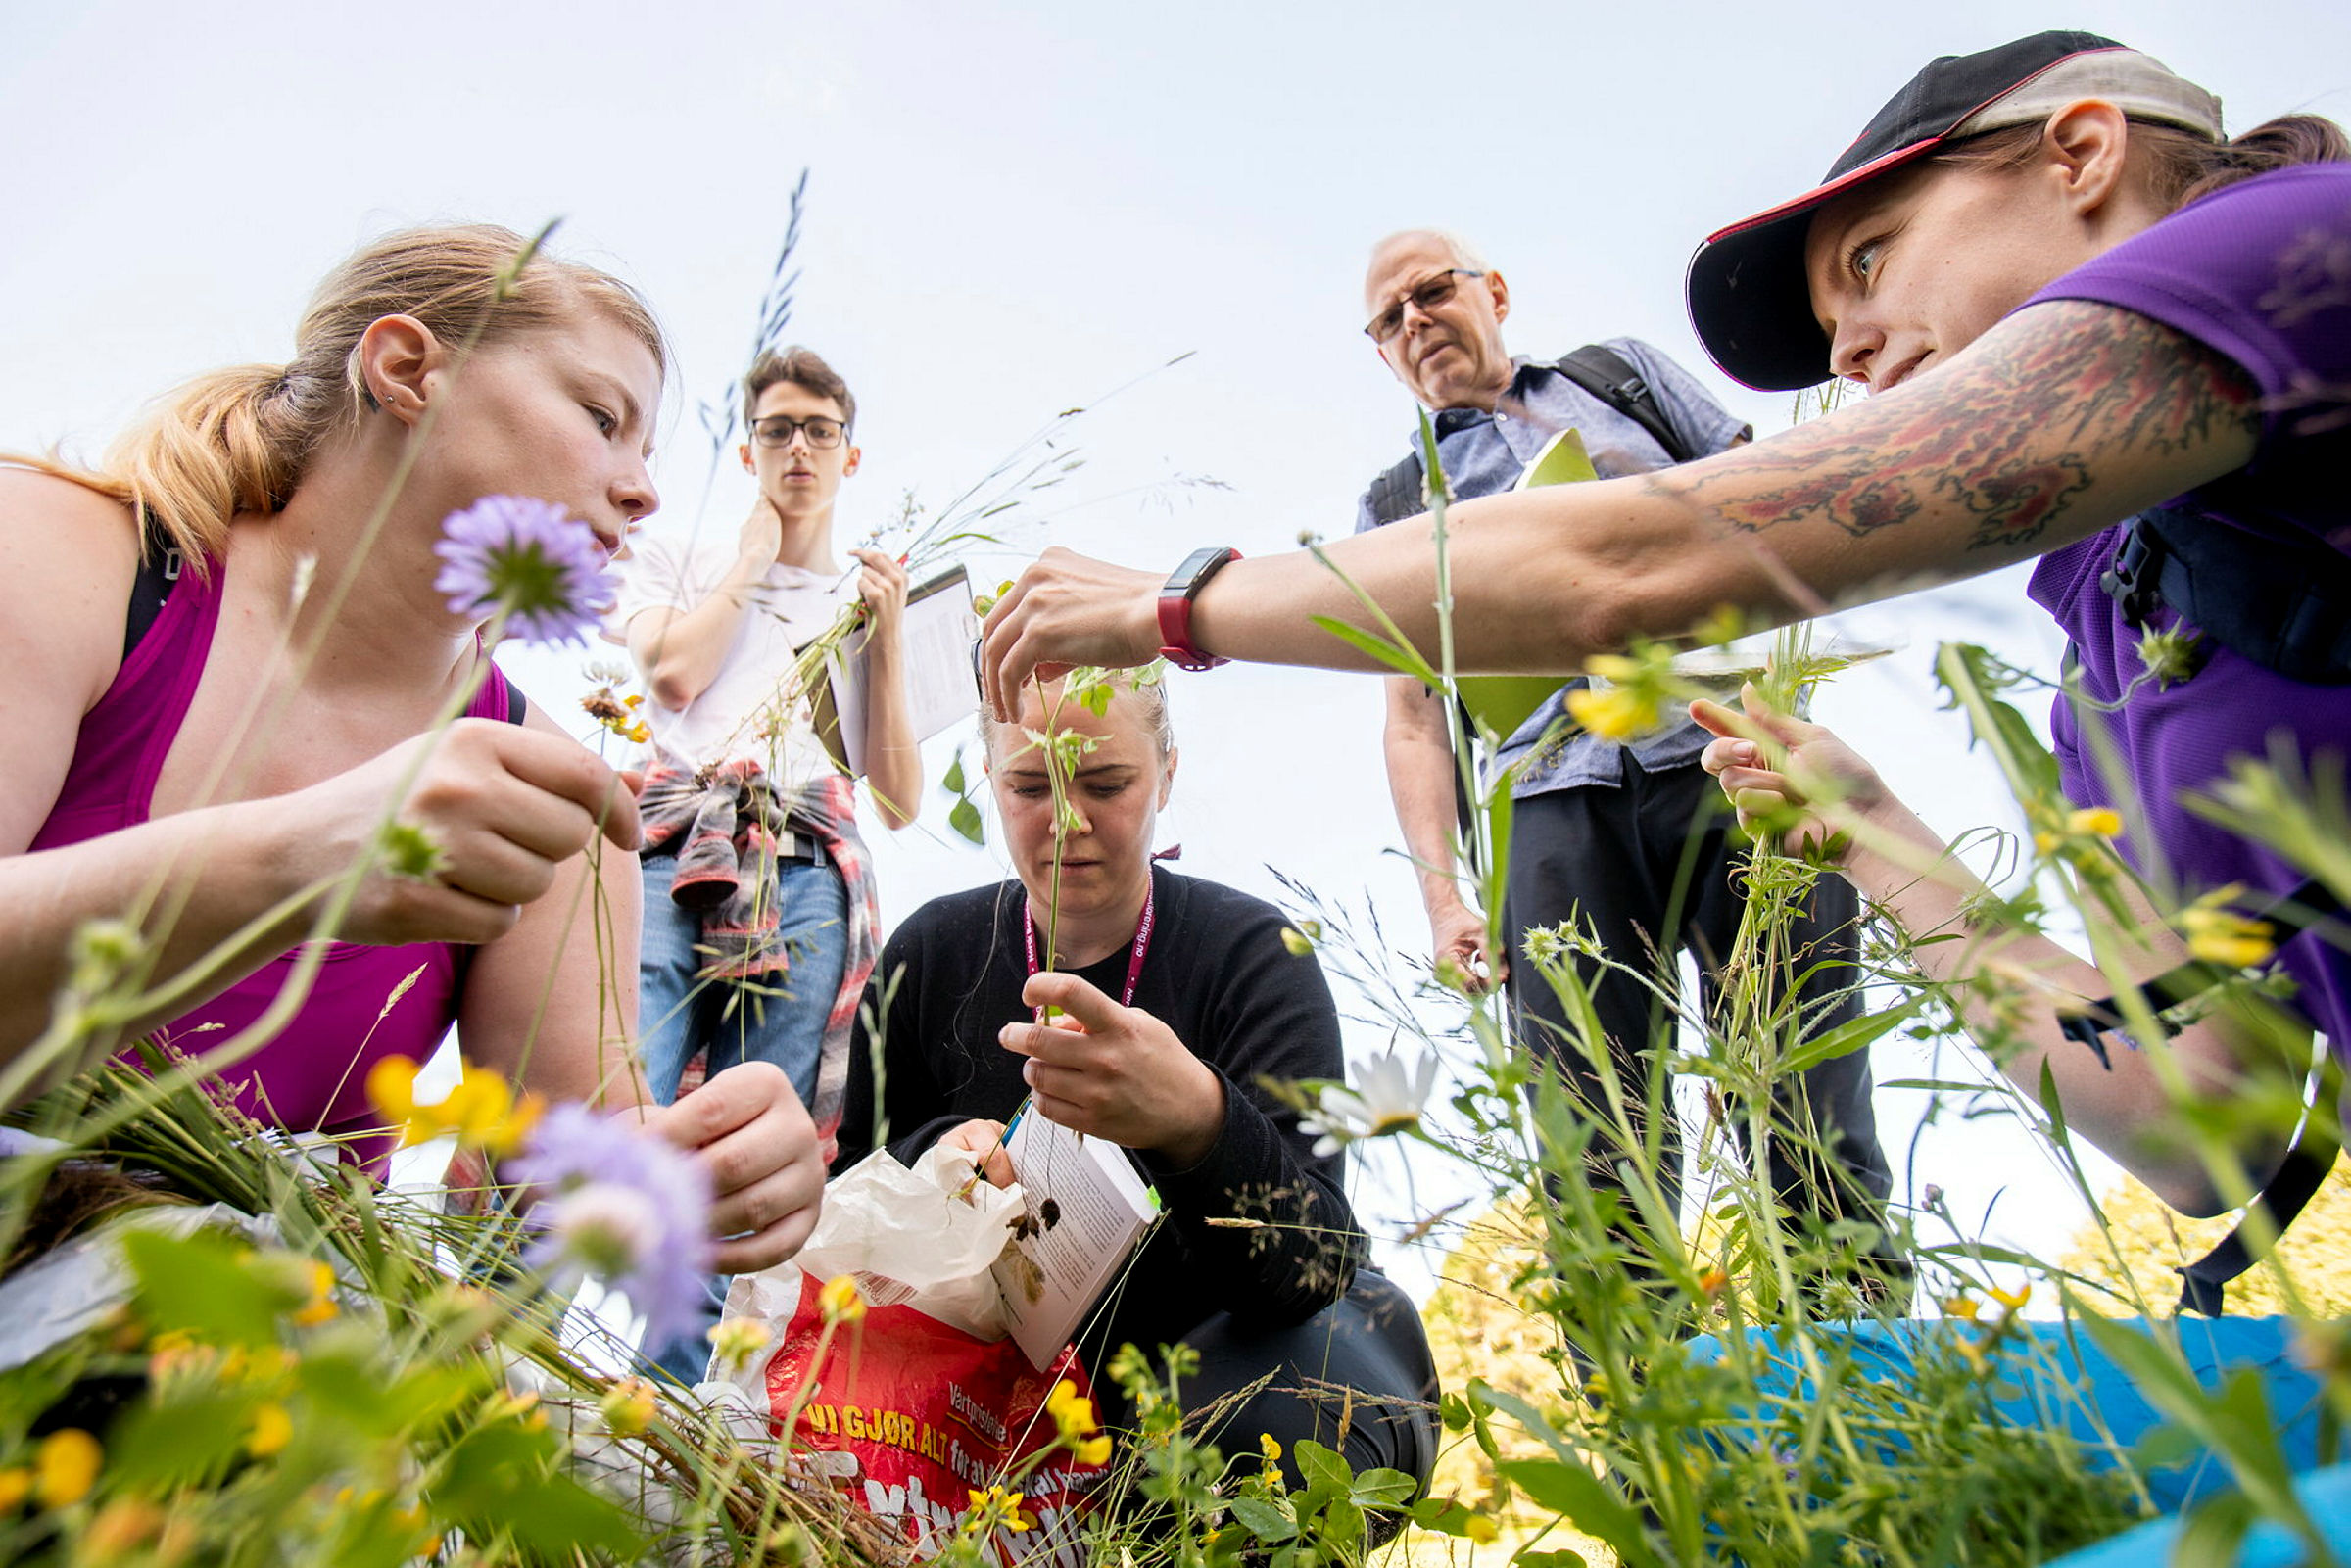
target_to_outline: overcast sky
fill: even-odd
[[[1381,233],[1429,222],[1468,234],[1512,283],[1511,347],[1550,357],[1594,338],[1633,334],[1681,358],[1765,435],[1789,422],[1786,398],[1742,392],[1710,369],[1685,326],[1679,278],[1703,233],[1811,184],[1871,114],[1923,62],[2058,24],[2110,32],[2221,94],[2233,130],[2296,108],[2351,119],[2351,10],[2338,3],[1920,7],[1197,4],[1176,7],[800,4],[244,4],[223,8],[1,0],[0,450],[60,442],[94,453],[142,399],[214,364],[288,356],[292,325],[315,278],[356,244],[391,226],[441,218],[563,225],[557,244],[643,286],[674,334],[679,362],[659,464],[664,529],[734,528],[750,494],[736,472],[702,496],[709,451],[691,411],[737,374],[795,178],[812,170],[795,335],[830,356],[857,390],[865,466],[843,495],[843,526],[862,530],[913,496],[937,506],[1053,416],[1188,350],[1194,356],[1091,412],[1070,432],[1088,463],[1056,494],[1047,539],[1139,564],[1170,566],[1194,544],[1287,549],[1302,528],[1343,533],[1365,480],[1399,454],[1412,409],[1359,333],[1364,254]],[[1232,668],[1176,683],[1182,770],[1164,838],[1185,844],[1182,869],[1275,895],[1270,868],[1378,914],[1392,942],[1417,950],[1424,931],[1379,773],[1376,683],[1359,678]],[[1821,707],[1945,832],[2009,820],[1995,783],[1934,702],[1925,667],[1939,639],[1972,638],[2053,671],[2056,640],[2013,576],[1907,602],[1869,623],[1908,640],[1903,654],[1847,677]],[[1942,1183],[1965,1214],[1998,1202],[1990,1234],[2050,1246],[2079,1216],[2016,1142],[1981,1124],[1930,1132],[1901,1179]],[[1000,876],[1001,861],[945,836],[938,805],[907,835],[874,832],[888,922],[931,895]],[[533,697],[562,713],[583,688],[576,660],[518,660]],[[1890,1092],[1881,1110],[1899,1165],[1918,1098]],[[1419,1169],[1416,1197],[1445,1191],[1443,1172]],[[1918,1065],[1887,1051],[1882,1077]]]

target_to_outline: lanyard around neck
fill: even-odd
[[[1155,880],[1147,882],[1146,897],[1132,946],[1121,1000],[1121,1006],[1131,1007],[1153,931],[1155,904]],[[1023,920],[1028,974],[1032,976],[1041,972],[1035,923],[1023,898]],[[1045,1009],[1040,1007],[1036,1010],[1036,1022],[1045,1022]]]

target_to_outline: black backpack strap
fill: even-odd
[[[1556,370],[1644,428],[1674,463],[1686,462],[1697,455],[1672,428],[1653,390],[1634,365],[1617,353],[1600,344],[1582,346],[1557,362]]]
[[[1424,476],[1421,458],[1415,451],[1371,480],[1367,494],[1374,525],[1383,526],[1426,511]]]
[[[2247,1236],[2257,1214],[2261,1216],[2260,1234],[2266,1238],[2280,1237],[2316,1194],[2335,1164],[2340,1147],[2331,1132],[2321,1132],[2322,1112],[2315,1108],[2299,1141],[2287,1154],[2260,1195],[2249,1205],[2244,1218],[2204,1257],[2178,1269],[2183,1282],[2178,1312],[2219,1317],[2226,1313],[2226,1286],[2251,1268],[2262,1257]]]
[[[2115,557],[2099,583],[2134,626],[2142,625],[2159,603],[2169,606],[2217,643],[2291,681],[2333,686],[2351,684],[2351,556],[2320,540],[2292,543],[2256,535],[2192,510],[2161,507],[2137,514],[2126,524]]]
[[[2318,1074],[2317,1100],[2298,1139],[2235,1227],[2204,1257],[2179,1269],[2183,1281],[2179,1310],[2217,1318],[2226,1312],[2226,1286],[2251,1268],[2263,1255],[2249,1238],[2250,1231],[2268,1238],[2280,1237],[2316,1194],[2336,1162],[2340,1145],[2332,1126],[2341,1091],[2341,1074],[2332,1062],[2330,1042],[2328,1056]],[[2249,917],[2301,928],[2340,920],[2347,912],[2320,880],[2311,879],[2248,911]],[[2142,982],[2139,987],[2150,1008],[2159,1013],[2214,987],[2231,972],[2200,960],[2190,960]],[[2123,1026],[2118,1002],[2112,995],[2061,1020],[2062,1033],[2092,1050],[2102,1066],[2112,1067],[2102,1035]]]
[[[184,559],[171,536],[150,514],[141,513],[142,541],[141,559],[130,594],[122,653],[126,660],[155,623],[183,569]]]
[[[522,691],[502,669],[496,672],[505,688],[508,708],[506,722],[519,726],[525,722],[528,711],[528,703]]]

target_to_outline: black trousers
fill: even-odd
[[[1425,1487],[1437,1457],[1439,1389],[1425,1331],[1411,1298],[1383,1276],[1362,1265],[1345,1297],[1302,1324],[1267,1328],[1219,1312],[1182,1337],[1200,1356],[1199,1369],[1178,1388],[1184,1410],[1201,1411],[1271,1375],[1269,1382],[1200,1434],[1231,1457],[1255,1451],[1262,1433],[1281,1444],[1283,1467],[1293,1488],[1304,1484],[1295,1463],[1295,1444],[1309,1438],[1340,1451],[1354,1471],[1382,1466],[1412,1475]],[[1135,1415],[1106,1379],[1096,1379],[1112,1426],[1131,1426]]]
[[[1512,942],[1509,986],[1522,1043],[1562,1075],[1580,1104],[1603,1105],[1597,1071],[1568,1032],[1561,1001],[1522,953],[1524,931],[1576,919],[1596,931],[1603,953],[1641,972],[1656,971],[1673,987],[1681,950],[1695,954],[1708,1015],[1719,1005],[1718,965],[1730,954],[1745,901],[1732,877],[1745,852],[1729,842],[1730,815],[1716,783],[1695,762],[1652,772],[1626,754],[1621,787],[1580,786],[1514,801],[1504,920]],[[1767,1177],[1788,1212],[1806,1219],[1880,1222],[1892,1176],[1876,1131],[1868,1053],[1856,1051],[1779,1083]],[[1668,1099],[1650,1093],[1672,1021],[1659,998],[1633,978],[1579,956],[1576,966],[1587,984],[1626,1098],[1636,1109],[1633,1131],[1649,1135],[1637,1108],[1654,1100],[1662,1110],[1660,1185],[1678,1209],[1681,1135]],[[1806,1001],[1826,1004],[1813,1032],[1859,1016],[1862,1005],[1851,967],[1858,918],[1857,897],[1841,877],[1822,875],[1791,935]],[[1596,1186],[1619,1186],[1613,1167],[1625,1155],[1610,1131],[1596,1139],[1590,1164]],[[1729,1123],[1744,1152],[1748,1119],[1734,1113]]]

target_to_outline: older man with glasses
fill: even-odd
[[[1709,1003],[1743,910],[1720,796],[1698,761],[1710,736],[1677,712],[1657,732],[1619,744],[1575,728],[1564,702],[1580,679],[1556,691],[1486,759],[1487,781],[1508,773],[1513,805],[1501,933],[1514,951],[1528,929],[1573,921],[1595,931],[1603,954],[1674,987],[1678,953],[1694,953]],[[1448,493],[1459,500],[1509,490],[1558,432],[1573,427],[1602,477],[1644,472],[1729,449],[1752,433],[1654,347],[1619,337],[1550,362],[1511,357],[1501,334],[1511,305],[1507,281],[1456,236],[1412,229],[1375,246],[1366,281],[1367,332],[1391,371],[1432,414]],[[1591,1104],[1603,1104],[1594,1066],[1574,1042],[1560,999],[1530,966],[1487,950],[1487,921],[1463,899],[1454,851],[1459,775],[1444,708],[1417,680],[1390,677],[1384,747],[1392,800],[1418,876],[1438,963],[1452,962],[1476,982],[1507,981],[1522,1040]],[[1785,1114],[1799,1136],[1770,1140],[1774,1189],[1799,1215],[1878,1221],[1891,1177],[1876,1133],[1865,1052],[1819,1065],[1789,1084]],[[1654,1066],[1672,1042],[1673,1016],[1656,992],[1586,959],[1582,965],[1615,1067],[1636,1101],[1663,1096]],[[1837,1020],[1859,1014],[1852,959],[1855,902],[1849,890],[1824,878],[1796,935],[1810,974],[1802,988]],[[1407,457],[1375,479],[1359,503],[1359,533],[1426,510],[1417,436]],[[1595,1184],[1612,1186],[1624,1150],[1596,1137],[1589,1164]],[[1678,1132],[1668,1105],[1659,1131],[1667,1192],[1678,1190]]]
[[[739,456],[758,487],[747,520],[730,538],[647,543],[630,566],[606,635],[626,641],[649,697],[643,709],[652,751],[640,800],[646,831],[638,1036],[648,1081],[666,1104],[697,1059],[707,1073],[754,1058],[783,1066],[827,1137],[838,1124],[856,1003],[874,963],[877,908],[855,817],[853,784],[833,765],[795,676],[800,647],[829,629],[851,598],[865,603],[866,777],[883,822],[896,830],[914,821],[923,783],[900,657],[907,573],[886,553],[860,548],[845,572],[834,552],[834,509],[842,482],[859,468],[854,399],[843,379],[812,351],[796,347],[761,355],[743,384],[747,436]],[[698,1328],[646,1354],[683,1383],[697,1381],[711,1351]],[[715,1323],[720,1280],[705,1321]]]

